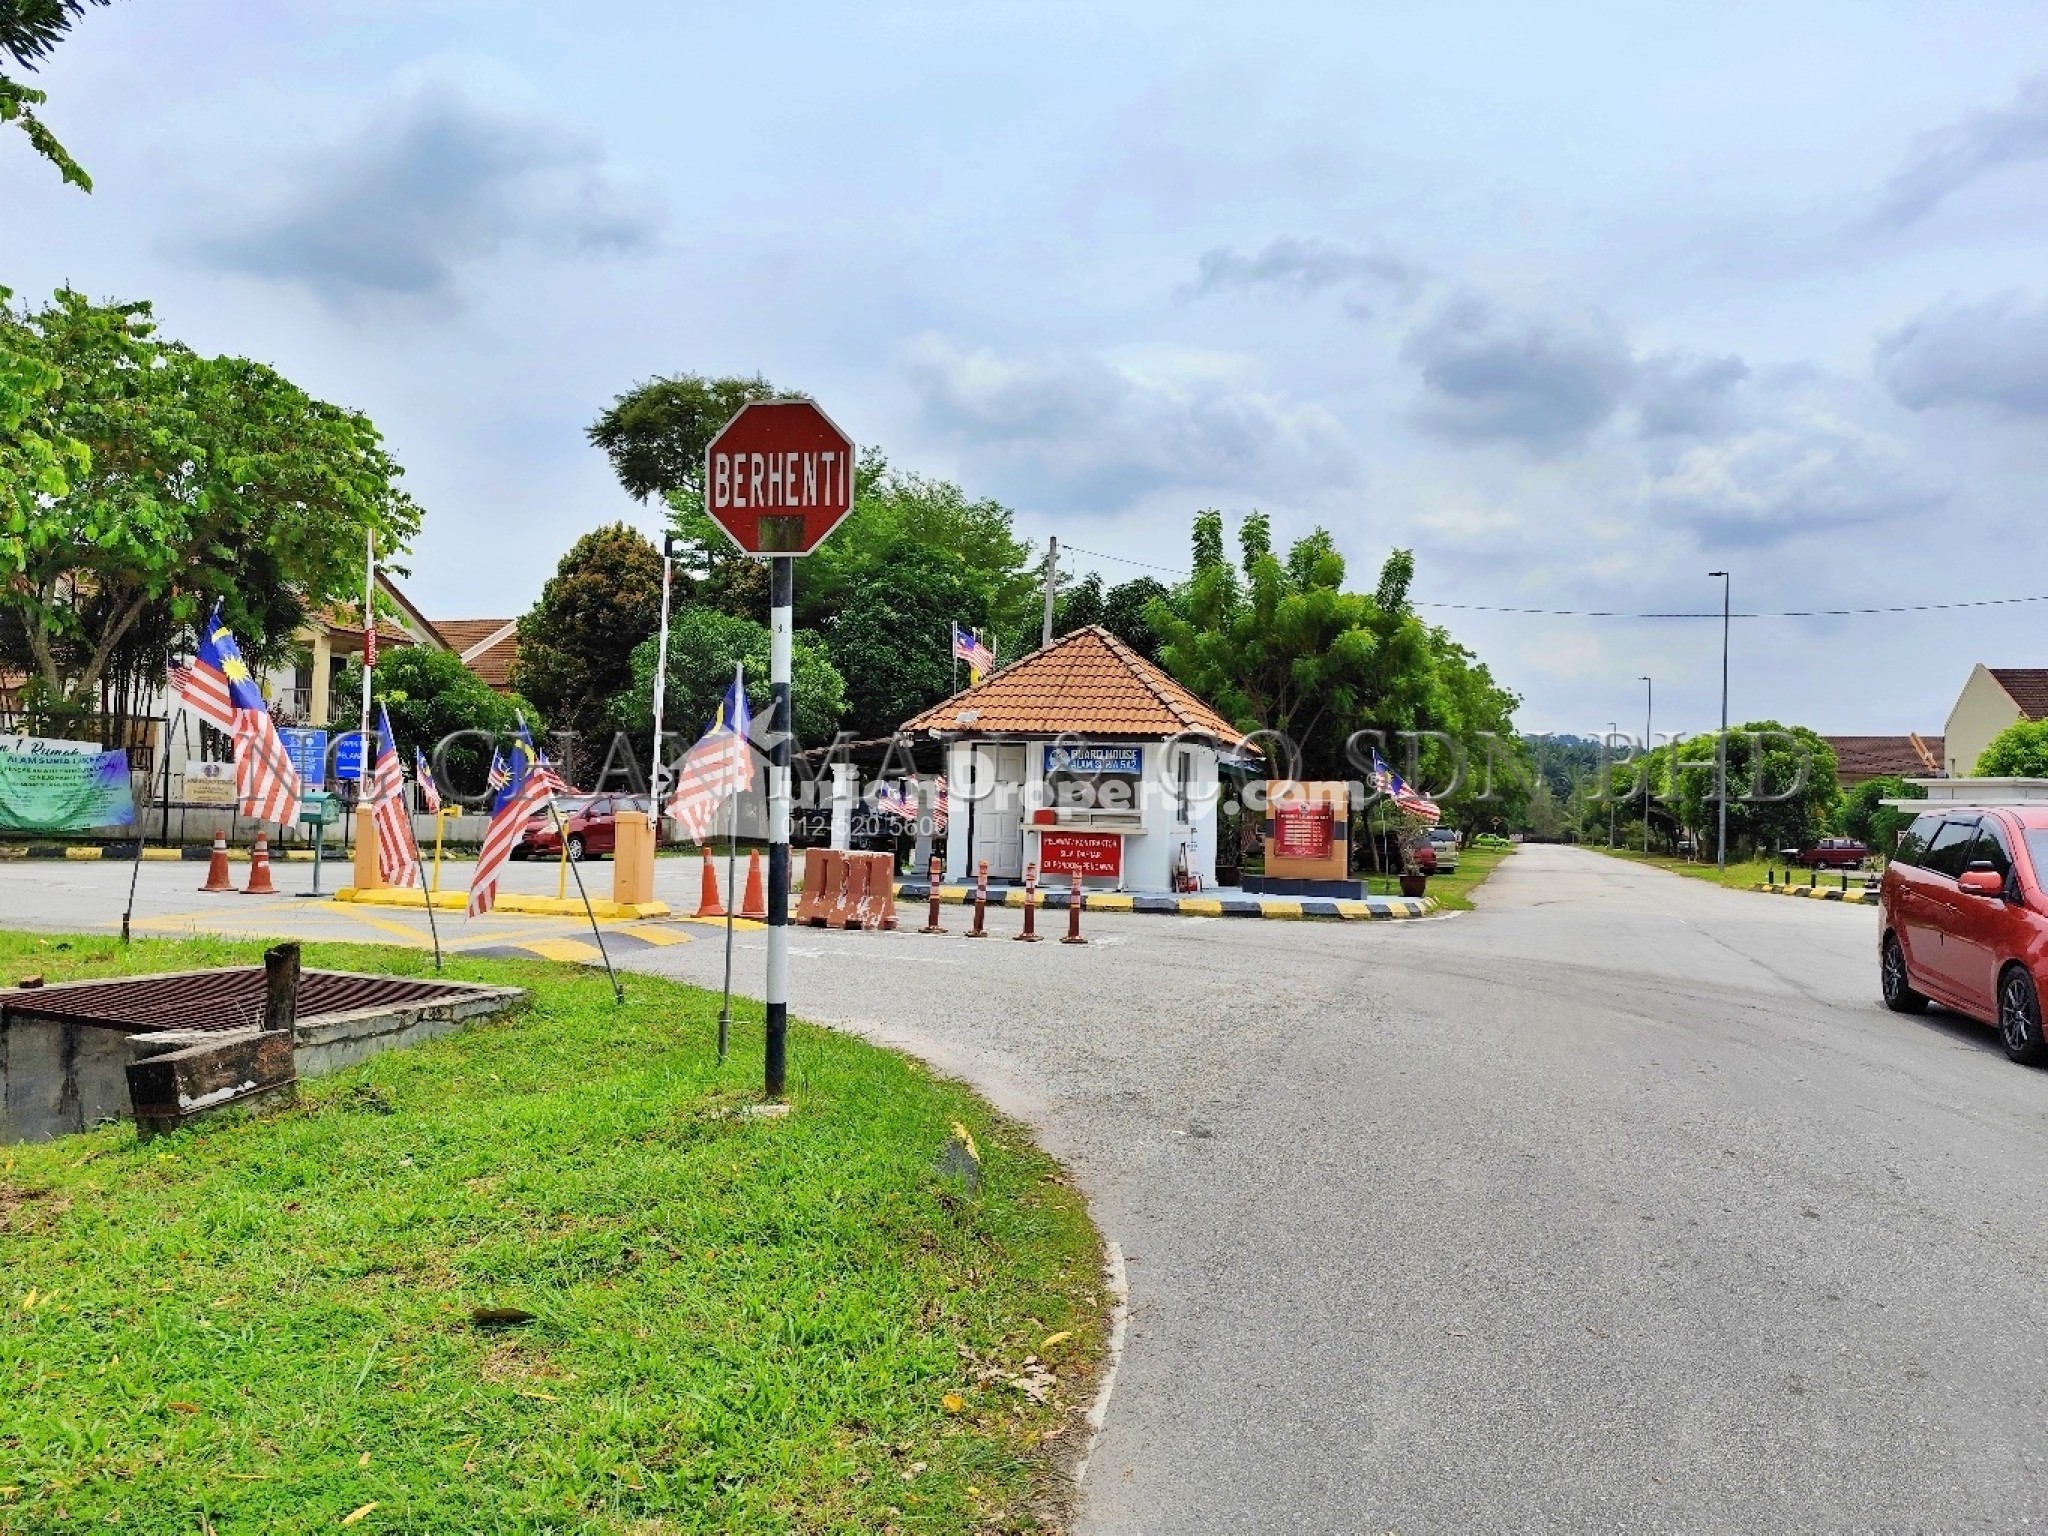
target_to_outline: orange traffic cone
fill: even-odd
[[[707,852],[702,859],[702,891],[699,907],[695,915],[700,918],[721,918],[727,915],[721,900],[712,857]]]
[[[198,889],[205,893],[221,893],[234,891],[229,874],[226,838],[224,832],[216,832],[211,851],[206,883]]]
[[[740,918],[765,922],[768,916],[765,897],[765,886],[760,852],[756,849],[750,853],[750,861],[744,894],[739,913]]]
[[[276,895],[277,891],[272,881],[267,836],[266,832],[258,831],[252,853],[249,880],[242,894]]]

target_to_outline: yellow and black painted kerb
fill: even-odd
[[[66,861],[71,862],[130,861],[139,857],[146,862],[208,862],[212,852],[210,844],[169,848],[141,847],[133,842],[103,844],[50,843],[0,844],[0,860]],[[311,849],[284,849],[273,847],[269,855],[272,862],[313,862]],[[249,849],[231,848],[226,851],[229,862],[246,863],[250,857]]]
[[[1209,917],[1293,920],[1382,921],[1424,917],[1437,909],[1436,899],[1395,896],[1372,896],[1357,898],[1260,896],[1240,893],[1179,895],[1106,892],[1086,892],[1082,899],[1082,911]],[[942,904],[967,905],[973,901],[972,885],[940,885],[939,897]],[[930,900],[929,883],[905,880],[897,885],[898,899],[913,902]],[[1015,908],[1024,904],[1022,887],[990,891],[990,903]],[[1069,903],[1069,891],[1040,891],[1038,899],[1043,909],[1064,911]]]
[[[1752,887],[1756,892],[1856,905],[1877,905],[1881,892],[1866,887],[1845,890],[1838,887],[1826,887],[1780,884],[1775,885],[1758,883]]]

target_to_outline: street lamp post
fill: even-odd
[[[1641,775],[1643,782],[1643,821],[1642,852],[1647,857],[1649,849],[1651,792],[1650,779],[1653,745],[1653,681],[1649,676],[1639,678],[1646,684],[1646,719],[1643,764]]]
[[[1727,758],[1730,606],[1731,578],[1728,571],[1711,571],[1709,577],[1722,579],[1724,584],[1724,615],[1722,661],[1721,720],[1717,751],[1717,791],[1718,813],[1717,848],[1717,872],[1725,874],[1727,859]]]
[[[1609,730],[1604,742],[1604,750],[1609,762],[1605,787],[1610,807],[1610,827],[1609,846],[1611,850],[1616,847],[1616,803],[1611,791],[1611,761],[1614,745],[1614,739],[1618,732],[1618,722],[1610,722]]]

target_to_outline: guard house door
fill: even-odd
[[[987,860],[991,878],[1022,879],[1022,799],[1027,747],[1022,744],[991,744],[977,747],[977,773],[988,772],[992,776],[988,792],[975,808],[973,861]]]

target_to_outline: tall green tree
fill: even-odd
[[[633,684],[632,651],[658,630],[661,587],[661,555],[652,543],[629,525],[616,522],[583,535],[562,558],[533,609],[519,619],[519,646],[512,679],[515,688],[539,706],[556,728],[598,738],[608,734],[614,697]]]
[[[673,613],[664,704],[664,732],[683,748],[707,727],[739,663],[744,666],[748,693],[758,724],[765,729],[770,636],[766,625],[700,604],[689,604]],[[800,743],[821,744],[831,741],[846,706],[845,684],[816,635],[799,631],[792,639],[793,732]],[[631,685],[613,699],[612,724],[631,735],[636,759],[645,773],[647,747],[651,741],[653,680],[656,669],[657,643],[651,638],[631,651]]]
[[[305,610],[350,595],[358,584],[366,534],[386,553],[400,552],[418,528],[420,511],[399,486],[401,472],[366,416],[314,399],[265,365],[234,357],[205,357],[160,336],[147,303],[98,304],[64,289],[41,310],[0,309],[0,365],[30,387],[15,387],[8,415],[19,417],[0,467],[11,479],[0,499],[0,605],[27,658],[36,710],[53,722],[90,715],[103,678],[129,634],[154,619],[191,626],[218,600],[253,660],[276,654]],[[83,444],[85,453],[27,448],[41,491],[22,497],[21,444]]]
[[[1809,845],[1831,822],[1839,792],[1835,753],[1825,740],[1809,728],[1762,719],[1731,728],[1727,741],[1728,843],[1731,856],[1741,851],[1766,852]],[[1719,823],[1717,736],[1709,733],[1676,744],[1675,788],[1670,792],[1683,824],[1697,831],[1703,852],[1715,852]]]
[[[2048,721],[2020,721],[2000,732],[1980,755],[1973,771],[1977,776],[1998,777],[2048,777]]]
[[[426,752],[445,783],[464,796],[482,795],[493,745],[474,733],[482,732],[503,741],[524,721],[537,740],[545,742],[544,716],[521,696],[499,694],[462,663],[455,653],[424,645],[392,646],[381,653],[371,674],[373,702],[387,709],[403,763],[409,768],[414,747]],[[343,716],[328,725],[338,732],[358,728],[354,702],[361,698],[362,677],[360,657],[349,659],[332,694],[343,706]]]
[[[1858,839],[1887,858],[1897,846],[1898,836],[1914,818],[1913,810],[1882,804],[1886,800],[1926,800],[1927,790],[1898,776],[1880,776],[1850,787],[1843,792],[1836,816],[1836,827],[1843,834]]]
[[[19,69],[33,72],[90,5],[107,6],[111,0],[0,0],[0,47]],[[33,110],[47,102],[47,93],[29,87],[5,73],[0,73],[0,122],[14,122],[26,134],[33,149],[56,167],[63,179],[90,193],[92,180]]]
[[[942,552],[912,544],[901,549],[887,578],[858,584],[824,632],[826,650],[845,682],[848,708],[842,728],[863,739],[890,735],[906,720],[964,683],[951,656],[951,624],[979,611],[980,599],[965,566]]]
[[[766,612],[767,592],[765,563],[742,554],[704,510],[704,462],[709,443],[739,409],[750,402],[808,397],[778,388],[761,376],[710,377],[688,373],[649,379],[620,395],[586,432],[590,441],[605,452],[622,487],[637,499],[660,498],[668,508],[677,541],[683,595],[743,617]]]

